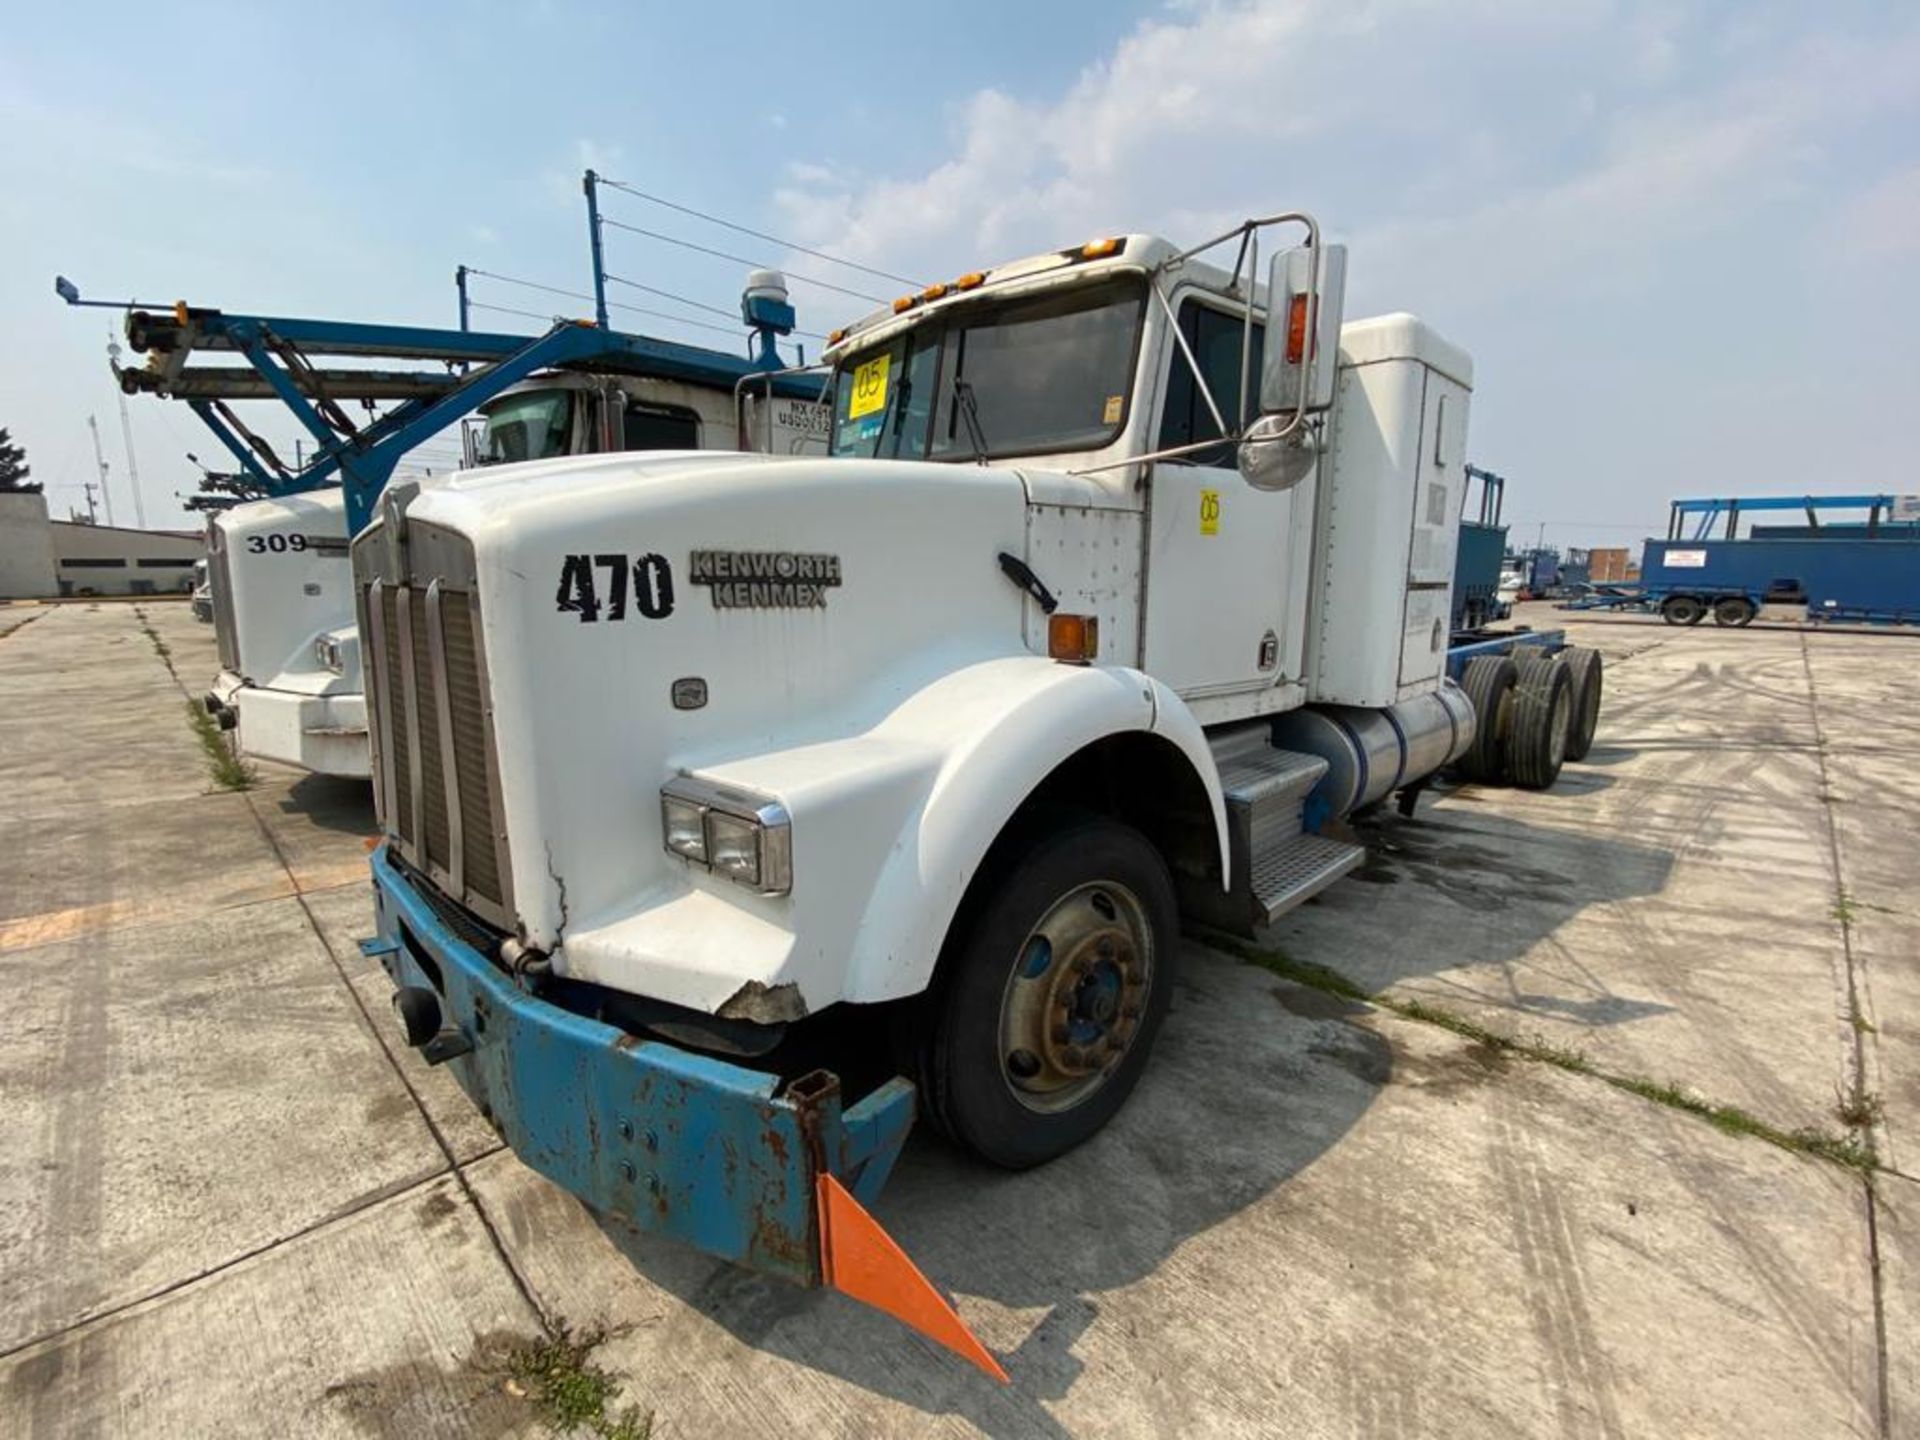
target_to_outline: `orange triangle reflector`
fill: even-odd
[[[831,1174],[821,1173],[816,1181],[821,1233],[823,1277],[828,1285],[897,1319],[969,1361],[1004,1385],[1010,1383],[1007,1373],[931,1283],[843,1185]]]

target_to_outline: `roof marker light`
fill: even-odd
[[[1107,237],[1088,242],[1080,249],[1080,258],[1085,259],[1103,258],[1119,251],[1124,241],[1118,237]]]
[[[954,282],[954,288],[961,291],[970,290],[979,286],[984,283],[986,276],[984,272],[974,271],[963,275]]]
[[[912,308],[918,301],[918,296],[909,295],[896,298],[892,303],[892,310],[894,314],[901,314]]]
[[[926,287],[920,292],[919,299],[925,302],[931,302],[944,296],[948,291],[948,285],[936,283]]]

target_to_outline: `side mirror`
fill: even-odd
[[[1314,276],[1314,249],[1302,246],[1275,254],[1270,268],[1268,290],[1268,322],[1265,330],[1259,408],[1263,414],[1292,416],[1305,393],[1307,412],[1324,411],[1332,404],[1343,310],[1346,251],[1344,245],[1319,245],[1318,276]],[[1311,337],[1307,333],[1310,288],[1318,293]]]
[[[1243,439],[1237,448],[1236,466],[1243,480],[1254,489],[1266,492],[1284,491],[1295,487],[1312,472],[1318,453],[1316,431],[1304,426],[1281,439],[1261,440],[1256,429],[1254,438]]]

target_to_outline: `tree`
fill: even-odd
[[[30,467],[24,463],[25,453],[22,447],[12,443],[9,431],[5,428],[0,428],[0,492],[41,493],[42,483],[29,481]]]
[[[184,500],[184,508],[194,512],[220,512],[245,501],[261,498],[268,492],[250,476],[243,473],[219,472],[203,469],[199,493]]]

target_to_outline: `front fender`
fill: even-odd
[[[1211,805],[1223,876],[1228,872],[1226,816],[1215,765],[1203,731],[1186,706],[1166,687],[1132,668],[1066,666],[1034,656],[992,659],[949,673],[917,693],[866,734],[838,744],[808,748],[805,767],[792,767],[793,752],[716,767],[713,777],[780,794],[794,816],[796,969],[839,981],[801,985],[812,1009],[831,999],[878,1001],[918,993],[928,985],[950,924],[986,854],[1019,807],[1064,760],[1097,741],[1122,733],[1154,733],[1174,745],[1193,766]]]

